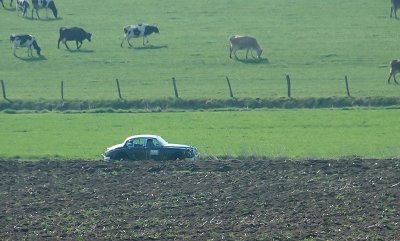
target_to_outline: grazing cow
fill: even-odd
[[[19,47],[27,47],[28,49],[28,56],[32,56],[33,58],[32,49],[33,48],[34,48],[39,56],[41,55],[40,53],[41,49],[38,45],[36,40],[34,36],[25,34],[21,34],[17,35],[18,34],[12,34],[10,37],[10,41],[12,44],[12,51],[15,57],[16,55],[16,48]]]
[[[28,0],[17,0],[16,5],[16,11],[19,12],[17,11],[22,11],[23,13],[23,17],[25,17],[27,12],[27,10],[29,7],[29,5]]]
[[[397,11],[400,7],[400,0],[391,0],[391,9],[390,16],[392,19],[392,14],[394,13],[396,20],[397,18]]]
[[[90,43],[92,34],[87,32],[81,28],[77,27],[67,28],[62,26],[59,30],[60,36],[58,42],[58,50],[61,40],[65,45],[68,50],[69,48],[66,42],[69,41],[76,41],[76,45],[78,50],[82,45],[82,43],[86,38]],[[77,45],[79,41],[80,45]]]
[[[58,12],[53,0],[32,0],[32,6],[33,4],[32,13],[32,20],[33,18],[33,12],[36,11],[36,14],[38,18],[40,18],[38,13],[39,9],[44,8],[46,11],[46,18],[48,18],[48,9],[52,10],[54,17],[57,18]]]
[[[400,59],[394,59],[396,60],[392,60],[390,64],[390,72],[388,80],[388,84],[390,84],[390,79],[393,77],[395,83],[398,84],[398,83],[395,76],[396,76],[397,73],[400,72]]]
[[[3,1],[4,0],[0,0],[0,4],[1,3],[3,8],[5,8]],[[13,0],[10,0],[10,7],[12,7]]]
[[[155,33],[159,33],[159,29],[155,26],[150,25],[146,24],[140,24],[136,25],[131,25],[124,27],[124,37],[121,43],[121,47],[123,47],[123,44],[126,39],[128,43],[132,48],[132,44],[128,41],[132,38],[144,37],[143,38],[143,45],[145,45],[145,39],[147,40],[146,43],[148,43],[149,42],[148,37],[150,34]]]
[[[236,55],[236,51],[241,49],[245,49],[247,50],[246,55],[246,59],[248,58],[248,54],[251,49],[253,49],[257,52],[257,56],[259,60],[260,58],[263,50],[262,50],[254,37],[248,36],[242,36],[234,35],[229,38],[230,44],[230,58],[232,58],[232,52],[237,60],[238,58]]]

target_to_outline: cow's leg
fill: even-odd
[[[10,0],[10,9],[12,6],[13,0]]]
[[[390,72],[389,77],[387,81],[388,81],[388,84],[390,84],[390,80],[392,76],[392,72],[391,74]]]
[[[145,37],[143,37],[143,46],[145,46]]]
[[[68,45],[67,46],[67,41],[64,42],[64,43],[67,49],[69,50],[70,49]]]
[[[124,38],[123,38],[121,43],[120,46],[123,47],[123,44],[126,38],[124,35]]]
[[[81,45],[82,47],[82,42],[80,42],[82,41],[76,41],[77,49],[80,49]],[[78,42],[81,44],[78,46]]]
[[[233,49],[232,47],[232,51],[234,55],[236,60],[238,60],[239,59],[236,54],[236,52],[238,49],[234,47]]]
[[[232,46],[229,47],[230,53],[229,57],[232,59]]]
[[[248,48],[247,47],[246,54],[246,59],[248,59],[248,54],[250,49]]]
[[[134,47],[133,46],[130,42],[130,40],[129,42],[130,38],[128,38],[127,41],[130,47]]]
[[[14,43],[12,46],[12,51],[14,56],[16,56],[16,47]]]
[[[397,84],[399,84],[396,79],[396,73],[394,73],[393,76],[394,82]]]
[[[0,0],[1,3],[3,8],[5,8],[3,1],[4,0]]]
[[[48,19],[48,8],[46,6],[46,19]]]

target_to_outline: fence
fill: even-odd
[[[288,98],[292,98],[292,81],[289,75],[288,74],[284,77],[286,77],[287,89],[287,96]],[[3,99],[9,102],[11,102],[11,100],[7,97],[6,88],[6,84],[4,80],[1,80],[1,84],[2,90]],[[173,78],[172,76],[172,83],[175,97],[180,99],[179,95],[177,81],[174,76]],[[233,93],[233,89],[229,78],[226,75],[226,80],[230,98],[235,98]],[[119,100],[123,100],[121,88],[120,84],[118,79],[115,80],[116,84],[116,89],[118,96]],[[344,77],[345,83],[345,87],[347,95],[347,97],[351,97],[349,87],[349,81],[347,75]],[[60,98],[64,101],[64,80],[63,82],[62,80],[60,85],[61,89],[60,94],[61,94]]]

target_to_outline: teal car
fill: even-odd
[[[126,138],[124,142],[110,147],[102,154],[103,160],[195,160],[199,158],[199,154],[197,148],[191,146],[179,144],[171,144],[166,141],[161,137],[156,135],[134,135]]]

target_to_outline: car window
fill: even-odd
[[[147,140],[146,147],[156,147],[160,146],[160,143],[156,140],[158,139],[150,138]]]
[[[143,138],[134,138],[136,139],[132,139],[130,140],[133,145],[134,148],[143,148],[144,146],[145,139]]]

